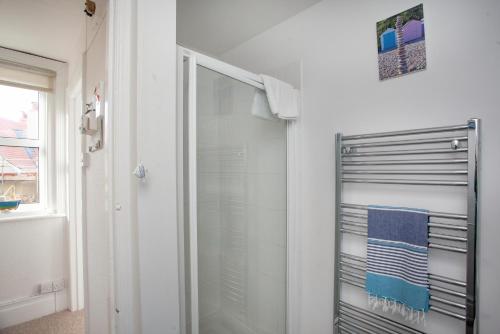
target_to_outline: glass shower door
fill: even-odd
[[[190,242],[197,245],[190,250],[196,252],[196,264],[192,263],[190,298],[193,326],[188,326],[189,332],[204,334],[286,334],[286,290],[287,254],[286,249],[287,195],[286,122],[270,116],[264,94],[257,88],[198,65],[196,69],[196,136],[189,137],[196,142],[195,168],[196,182],[196,219],[191,218],[191,225]],[[195,128],[192,120],[191,131]]]

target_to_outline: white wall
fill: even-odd
[[[141,317],[142,333],[179,333],[179,290],[177,225],[176,114],[176,1],[153,0],[137,2],[137,54],[137,106],[136,110],[137,142],[137,162],[142,161],[147,169],[147,176],[145,182],[137,181],[138,247]]]
[[[109,210],[109,197],[107,156],[111,141],[108,137],[104,138],[104,148],[88,154],[88,165],[84,170],[83,182],[84,186],[83,198],[84,222],[86,274],[86,286],[85,304],[87,315],[86,326],[88,333],[110,333],[112,326],[112,316],[110,312],[112,306],[111,293],[112,280],[111,241],[111,229],[108,218]],[[93,101],[94,89],[100,86],[101,103],[105,103],[108,97],[105,90],[107,79],[106,73],[107,59],[107,1],[100,1],[97,5],[96,15],[86,19],[86,42],[84,88],[84,102],[89,103]],[[94,144],[98,138],[97,136],[84,136],[84,152],[89,152],[88,147]],[[105,113],[104,126],[107,130],[108,121]]]
[[[0,222],[0,287],[0,329],[68,308],[66,290],[55,293],[40,295],[39,287],[41,283],[51,282],[55,280],[68,278],[67,247],[66,241],[67,225],[65,217],[49,217],[45,218],[10,220]]]
[[[479,320],[482,333],[494,333],[500,324],[497,313],[499,295],[500,263],[497,259],[500,209],[497,203],[500,187],[498,146],[500,142],[500,116],[498,112],[500,77],[500,38],[500,2],[492,0],[469,1],[424,0],[428,67],[426,71],[379,83],[378,74],[375,22],[420,3],[413,1],[369,0],[347,1],[326,0],[237,47],[223,56],[226,61],[258,73],[269,71],[302,60],[303,68],[302,88],[303,98],[303,113],[299,122],[301,134],[302,215],[301,219],[302,243],[300,302],[301,312],[299,333],[331,333],[333,325],[333,280],[334,162],[333,153],[334,133],[338,131],[349,134],[465,123],[470,116],[483,118],[480,198],[479,259]]]
[[[271,1],[265,0],[242,1],[224,0],[211,1],[184,0],[178,1],[177,20],[177,38],[178,42],[193,49],[215,54],[224,52],[231,49],[246,40],[264,31],[320,1],[321,0],[275,0]]]
[[[73,0],[66,1],[52,0],[39,1],[34,0],[22,0],[18,1],[1,1],[0,6],[0,45],[6,47],[29,52],[67,62],[73,62],[75,50],[80,48],[80,40],[77,38],[82,31],[84,18],[82,1]]]

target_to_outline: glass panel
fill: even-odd
[[[271,116],[265,95],[253,87],[202,67],[198,67],[197,108],[197,145],[198,255],[199,323],[200,334],[284,334],[286,319],[286,122]]]
[[[39,107],[39,93],[38,91],[2,85],[0,85],[0,137],[28,139],[38,139]]]
[[[39,149],[31,147],[22,147],[0,146],[0,201],[5,200],[21,200],[22,204],[39,203],[39,184],[38,179],[39,167]]]

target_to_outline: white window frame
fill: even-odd
[[[39,140],[12,138],[0,138],[0,145],[32,147],[39,147],[39,203],[31,204],[22,204],[17,210],[0,214],[0,221],[21,218],[35,218],[50,215],[65,215],[67,204],[67,163],[66,159],[67,125],[67,116],[65,96],[67,69],[67,64],[60,61],[14,50],[0,47],[0,60],[17,64],[21,66],[38,68],[55,73],[52,91],[46,92],[40,91],[39,128]]]
[[[23,213],[28,212],[41,212],[47,209],[47,128],[47,120],[48,106],[51,93],[40,91],[38,91],[39,106],[38,115],[38,139],[17,138],[9,137],[0,137],[0,146],[21,147],[27,147],[38,148],[38,197],[39,201],[37,203],[21,204],[15,212]],[[2,86],[9,86],[4,84],[0,84]]]

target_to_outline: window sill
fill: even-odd
[[[40,212],[34,211],[36,212],[14,212],[0,213],[0,223],[17,222],[27,221],[42,220],[54,218],[65,218],[66,216],[65,214],[51,213],[44,212]]]

